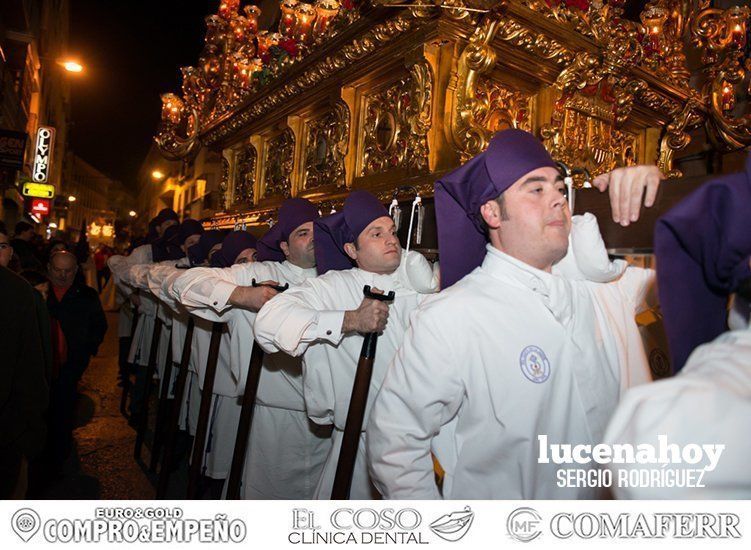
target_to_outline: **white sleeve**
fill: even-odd
[[[465,394],[464,385],[458,371],[459,361],[454,360],[449,346],[450,338],[443,334],[432,317],[425,318],[425,311],[418,310],[412,314],[409,329],[387,372],[384,383],[375,401],[367,426],[367,450],[370,473],[377,488],[386,499],[439,499],[440,495],[435,483],[431,449],[433,439],[439,432],[457,413]]]
[[[263,280],[267,275],[262,264],[236,264],[228,268],[193,268],[188,270],[174,282],[173,288],[181,303],[189,310],[203,317],[204,312],[210,317],[204,317],[211,320],[226,320],[218,318],[233,307],[229,302],[232,292],[239,286],[250,286],[252,279]]]
[[[636,315],[648,309],[648,296],[655,290],[656,272],[652,269],[629,266],[621,277],[616,283],[629,304],[633,307],[633,313]]]
[[[301,356],[310,344],[317,341],[327,342],[337,346],[343,336],[341,332],[345,310],[326,310],[320,294],[321,289],[312,284],[313,280],[309,279],[302,284],[277,295],[266,303],[259,311],[254,327],[256,340],[267,353],[281,351],[293,356]]]
[[[107,263],[112,273],[115,283],[117,287],[125,297],[129,296],[133,293],[133,289],[127,282],[128,272],[132,266],[151,263],[151,252],[150,245],[145,245],[135,248],[129,256],[113,256],[108,259]]]
[[[131,266],[129,270],[124,274],[123,281],[132,287],[137,290],[149,290],[148,281],[148,274],[153,265],[154,264],[139,264]]]

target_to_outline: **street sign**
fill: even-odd
[[[35,214],[41,217],[47,217],[50,213],[50,199],[35,198],[31,200],[30,211]]]
[[[43,183],[47,182],[49,175],[52,154],[52,150],[54,145],[55,129],[51,127],[44,126],[40,126],[37,131],[34,160],[32,172],[32,178],[34,182]]]
[[[54,198],[55,194],[55,186],[50,184],[46,184],[30,182],[25,182],[22,187],[22,194],[28,197],[50,199]]]
[[[3,129],[0,129],[0,167],[4,167],[18,170],[22,168],[25,148],[26,146],[27,134]]]

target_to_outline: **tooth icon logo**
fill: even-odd
[[[38,515],[34,510],[28,508],[24,508],[18,510],[13,516],[11,521],[13,530],[24,542],[28,542],[36,533],[40,526],[40,519]]]
[[[446,541],[455,542],[461,539],[465,536],[472,524],[474,517],[474,512],[472,512],[469,506],[466,506],[463,511],[459,511],[444,515],[439,518],[429,525],[432,532]]]

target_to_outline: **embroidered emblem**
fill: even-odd
[[[527,346],[522,352],[520,358],[520,365],[522,372],[526,378],[535,383],[543,383],[548,380],[550,373],[550,364],[543,350],[536,346]]]

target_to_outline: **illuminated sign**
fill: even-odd
[[[54,143],[55,129],[51,127],[44,126],[40,126],[37,131],[34,160],[32,172],[32,179],[38,183],[45,183],[48,179],[51,161],[52,151]]]
[[[39,198],[52,199],[55,195],[55,186],[50,184],[27,182],[22,185],[22,194],[25,196]]]
[[[23,165],[23,158],[26,145],[27,135],[24,133],[7,130],[0,130],[0,167],[5,167],[13,169],[21,169]]]
[[[42,217],[46,216],[50,214],[50,202],[48,199],[36,198],[31,200],[31,204],[30,211],[35,214]]]

